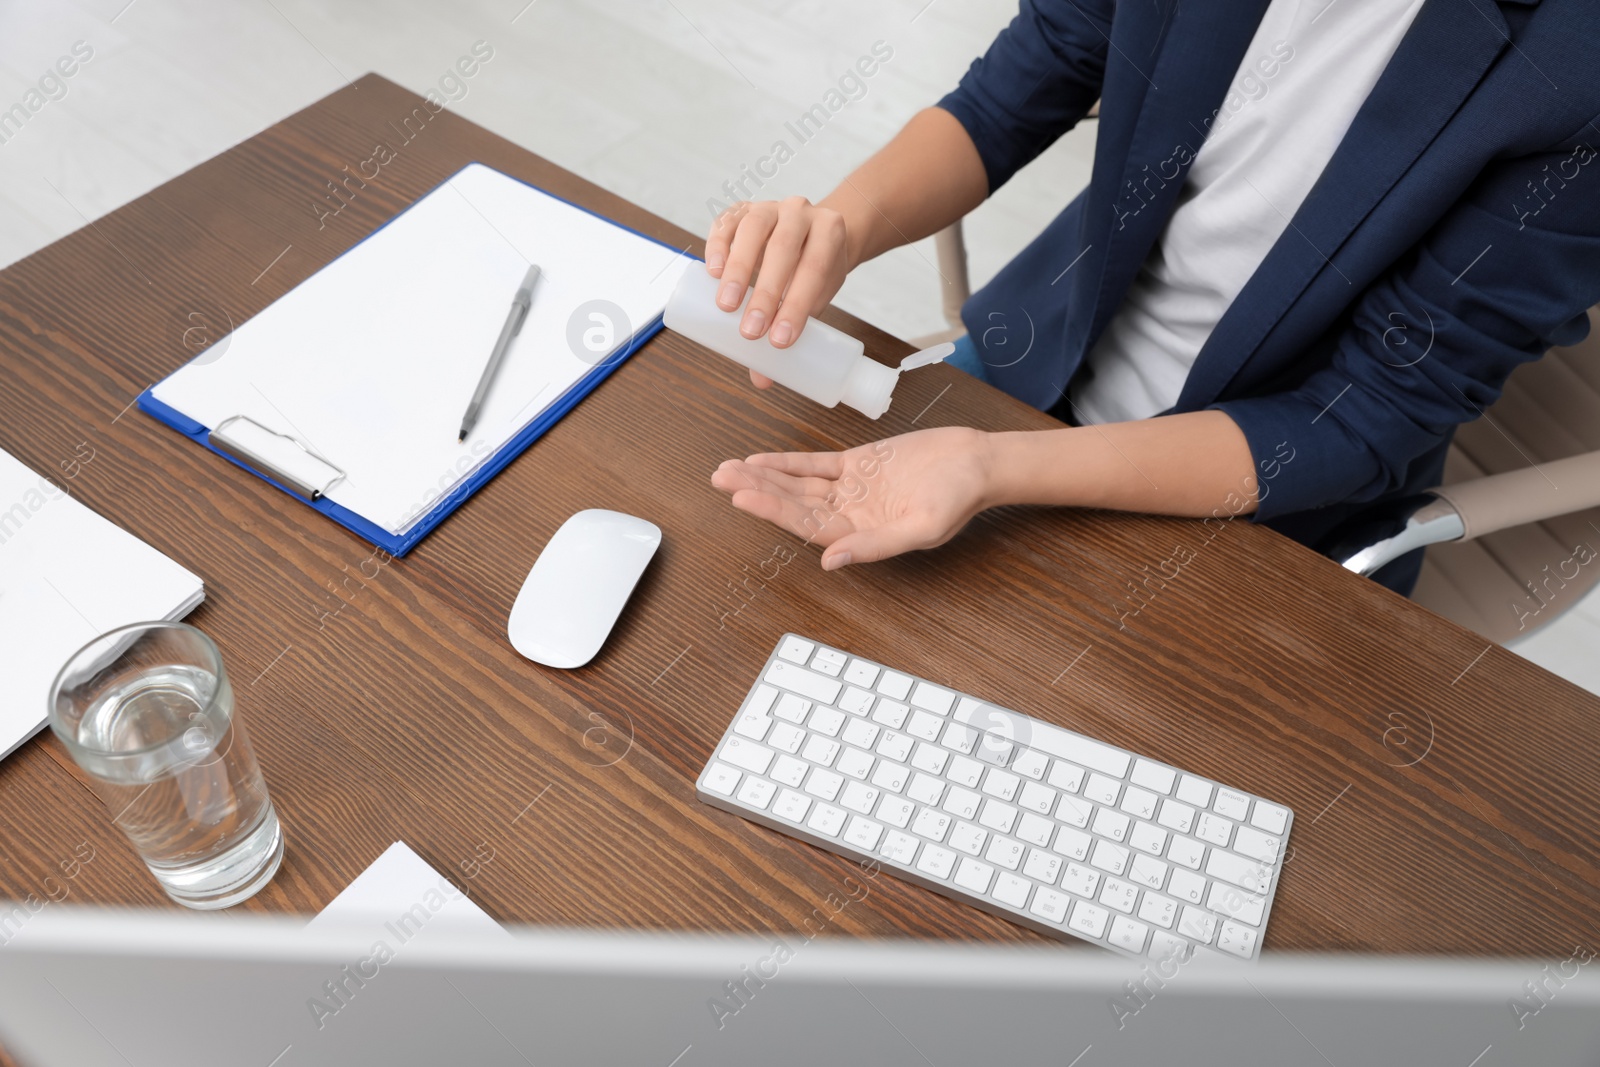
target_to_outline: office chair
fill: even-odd
[[[1508,381],[1502,396],[1491,409],[1458,429],[1447,458],[1443,486],[1363,518],[1338,536],[1333,558],[1352,571],[1367,576],[1405,553],[1430,545],[1412,600],[1498,643],[1525,636],[1550,623],[1600,583],[1600,309],[1590,310],[1591,334],[1577,346],[1551,349],[1542,360],[1523,366]],[[944,315],[950,328],[912,342],[923,348],[964,334],[959,310],[970,294],[962,221],[958,221],[935,235]]]

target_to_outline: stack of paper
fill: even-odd
[[[7,755],[46,724],[48,690],[68,657],[99,634],[130,623],[183,618],[204,599],[202,579],[71,498],[62,488],[0,450],[0,677],[5,678],[5,693],[0,699],[0,756]]]

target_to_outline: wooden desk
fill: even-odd
[[[1566,955],[1592,941],[1600,902],[1600,700],[1263,528],[1045,509],[988,513],[939,551],[824,575],[798,540],[734,511],[707,480],[719,460],[758,451],[841,447],[929,425],[1040,428],[1051,420],[945,367],[910,375],[881,423],[749,387],[742,369],[662,333],[404,560],[388,561],[342,529],[129,407],[138,393],[196,354],[202,331],[245,321],[467,162],[477,159],[693,252],[699,239],[448,112],[431,116],[410,93],[371,75],[5,271],[0,279],[0,446],[57,477],[82,441],[94,455],[67,484],[77,497],[205,577],[208,601],[190,620],[219,641],[288,838],[283,870],[246,909],[314,913],[394,840],[403,838],[502,922],[793,932],[822,917],[826,934],[1024,941],[1037,935],[886,876],[836,913],[854,865],[696,802],[692,783],[778,635],[791,628],[1291,805],[1298,815],[1268,937],[1269,949]],[[665,544],[601,656],[582,671],[547,671],[518,658],[503,635],[508,611],[537,550],[572,511],[599,505],[649,517],[665,530]],[[0,897],[65,891],[72,902],[165,906],[166,901],[48,735],[0,765]],[[1121,629],[1128,584],[1154,571],[1181,545],[1195,556]],[[323,195],[383,142],[395,156],[333,217]],[[878,357],[899,357],[905,344],[833,311]],[[95,858],[64,877],[80,841]],[[396,130],[411,115],[421,131],[405,144]],[[799,552],[793,563],[768,564],[779,545]]]

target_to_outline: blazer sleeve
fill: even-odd
[[[1080,120],[1100,97],[1115,0],[1022,0],[1018,14],[993,42],[985,54],[974,61],[956,88],[937,103],[959,120],[977,148],[985,169],[991,194]]]
[[[1241,426],[1260,469],[1276,475],[1263,490],[1258,521],[1338,503],[1367,501],[1405,485],[1411,465],[1448,437],[1457,425],[1479,417],[1497,399],[1510,372],[1556,345],[1574,345],[1588,334],[1586,310],[1600,300],[1600,126],[1600,118],[1557,147],[1491,165],[1401,262],[1371,285],[1353,305],[1350,323],[1336,341],[1330,364],[1287,392],[1212,404]]]

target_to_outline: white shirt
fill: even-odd
[[[1079,420],[1096,423],[1146,418],[1172,407],[1179,396],[1195,359],[1224,312],[1268,254],[1315,183],[1421,7],[1421,0],[1272,0],[1226,98],[1196,156],[1168,224],[1141,267],[1123,303],[1086,359],[1092,374],[1080,377],[1070,393]],[[1171,161],[1156,161],[1131,177],[1155,190],[1161,171],[1174,172]],[[1117,202],[1117,214],[1140,211],[1145,200],[1125,186]]]

